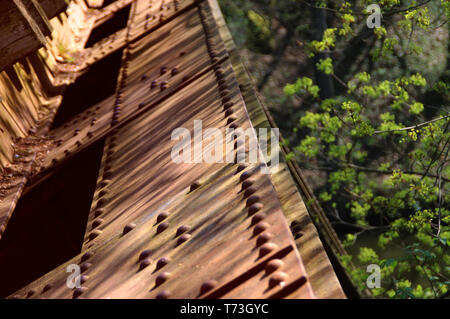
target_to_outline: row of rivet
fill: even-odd
[[[261,258],[276,250],[278,247],[276,244],[269,242],[273,239],[274,235],[266,230],[271,226],[263,221],[267,216],[264,212],[260,212],[264,206],[260,201],[260,196],[254,194],[257,189],[254,185],[255,179],[251,178],[254,171],[250,170],[244,171],[248,166],[247,164],[239,164],[237,168],[236,174],[245,171],[240,175],[241,189],[244,193],[243,199],[247,199],[246,204],[248,216],[252,216],[251,225],[253,228],[253,237],[257,237],[256,242],[256,246],[259,247],[259,258]],[[279,259],[272,259],[266,265],[265,270],[267,275],[274,273],[269,280],[269,286],[273,287],[277,285],[283,285],[287,278],[287,274],[283,272],[275,272],[283,266],[284,262]],[[203,295],[219,286],[217,280],[209,280],[201,284],[200,294]],[[191,189],[193,188],[191,184]]]
[[[192,235],[188,231],[192,228],[187,225],[183,225],[178,227],[176,231],[175,238],[177,239],[176,246],[179,246],[190,239]],[[139,266],[139,271],[143,270],[152,264],[151,256],[154,251],[148,249],[141,252],[138,258]],[[169,215],[168,213],[164,211],[157,216],[155,226],[158,225],[156,230],[156,234],[160,234],[169,228],[169,223],[165,221]],[[154,288],[161,286],[164,283],[171,277],[171,273],[164,271],[159,274],[155,279],[155,284]],[[160,257],[156,263],[155,272],[160,270],[168,264],[172,260],[168,257]],[[155,297],[158,299],[166,299],[170,297],[171,293],[167,290],[163,290]]]
[[[111,181],[113,175],[113,171],[112,167],[109,163],[116,147],[117,132],[116,130],[111,133],[109,139],[108,148],[107,146],[103,169],[102,180],[97,187],[100,190],[97,194],[97,201],[93,216],[91,231],[87,239],[92,240],[99,236],[103,231],[96,228],[105,222],[105,220],[99,216],[103,216],[105,211],[104,207],[107,202],[105,195],[107,195],[107,187]]]
[[[254,194],[257,190],[255,186],[255,180],[251,177],[252,171],[247,170],[240,175],[240,180],[242,183],[242,187],[241,191],[244,191],[244,198],[247,198],[246,205],[248,208],[248,215],[252,216],[251,224],[253,227],[253,236],[256,237],[256,244],[259,249],[259,254],[260,258],[276,250],[278,246],[270,241],[274,238],[274,235],[268,231],[267,231],[271,226],[263,220],[268,216],[264,212],[260,212],[264,206],[260,201],[261,200],[260,196]],[[287,278],[287,274],[279,271],[275,272],[285,264],[281,259],[273,259],[267,263],[265,269],[267,275],[274,273],[269,280],[269,286],[272,287],[279,285],[283,285]]]

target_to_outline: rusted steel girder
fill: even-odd
[[[285,205],[270,176],[261,173],[260,169],[266,166],[263,158],[250,165],[234,163],[174,163],[171,158],[171,150],[175,143],[170,137],[174,129],[185,126],[192,134],[194,120],[201,120],[204,128],[218,128],[224,132],[228,128],[253,128],[252,123],[227,51],[209,4],[205,1],[153,1],[157,10],[171,12],[169,19],[161,18],[149,29],[149,18],[155,11],[147,0],[133,1],[127,28],[121,31],[123,38],[120,45],[125,47],[116,93],[78,115],[62,127],[52,131],[48,136],[56,142],[40,170],[40,175],[51,174],[56,167],[94,142],[106,137],[102,162],[90,213],[82,253],[10,296],[19,298],[315,298],[314,291],[283,211]],[[67,266],[79,265],[81,271],[80,288],[67,286]],[[262,152],[254,134],[250,138],[255,142],[248,147],[236,145],[227,151],[234,157],[238,150]]]

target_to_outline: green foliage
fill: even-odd
[[[306,1],[318,7],[326,8],[326,26],[318,27],[310,7],[303,1],[279,0],[219,0],[237,45],[250,51],[249,60],[255,79],[267,74],[264,64],[273,73],[271,86],[262,93],[275,115],[286,139],[282,144],[291,146],[291,152],[285,156],[287,161],[297,161],[301,167],[319,172],[311,181],[320,203],[334,224],[342,224],[349,229],[338,234],[351,255],[340,256],[343,265],[362,294],[368,291],[366,266],[372,263],[380,265],[382,278],[381,288],[370,290],[370,295],[382,298],[436,298],[448,295],[450,279],[450,191],[450,167],[449,163],[450,135],[450,77],[448,53],[450,1],[382,0],[339,1],[335,0]],[[380,5],[383,16],[380,27],[368,30],[366,6],[373,3]],[[325,76],[334,86],[334,94],[325,94],[327,87],[316,75]],[[292,36],[284,52],[281,40],[286,33]],[[319,28],[322,32],[322,39],[315,37]],[[298,59],[298,67],[292,62]]]
[[[450,144],[450,119],[447,105],[436,105],[437,111],[431,112],[426,107],[423,92],[433,92],[441,95],[441,100],[448,101],[449,87],[448,76],[434,83],[427,81],[426,77],[411,66],[402,73],[382,73],[369,68],[357,70],[346,83],[342,78],[337,84],[345,88],[338,96],[322,100],[318,96],[319,88],[310,77],[301,77],[293,84],[286,85],[284,91],[287,96],[311,97],[314,109],[308,110],[299,118],[299,127],[304,133],[293,153],[300,163],[314,163],[321,168],[327,168],[327,182],[320,191],[318,198],[325,209],[340,214],[339,220],[352,225],[361,231],[345,234],[342,244],[347,247],[360,247],[353,262],[344,255],[342,261],[360,291],[366,290],[365,282],[369,274],[365,272],[363,265],[379,264],[382,274],[382,288],[371,290],[373,296],[393,298],[435,298],[446,294],[449,288],[450,208],[444,204],[450,201],[448,159]],[[441,6],[420,6],[386,16],[391,18],[373,32],[374,45],[367,56],[371,64],[386,68],[396,68],[399,54],[406,57],[403,61],[414,61],[413,54],[422,59],[423,51],[418,49],[423,38],[434,32],[431,24],[443,14],[448,15],[449,7],[448,2],[441,2]],[[361,11],[354,2],[347,2],[337,11],[334,27],[325,30],[321,41],[311,40],[307,46],[310,58],[319,53],[331,52],[347,45],[348,37],[355,34],[358,23],[364,23],[365,17],[352,12]],[[319,59],[314,67],[326,74],[336,76],[333,64],[339,63],[339,54],[334,54],[329,57]],[[377,245],[370,247],[359,244],[359,235],[369,230],[376,230],[378,234]],[[396,0],[377,1],[385,14],[400,7],[400,2]],[[385,257],[390,247],[398,247],[396,257]],[[402,7],[415,5],[416,1],[402,1]],[[354,268],[352,263],[362,266]]]

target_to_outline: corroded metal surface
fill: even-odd
[[[324,249],[316,228],[312,221],[308,211],[290,172],[287,164],[283,162],[276,168],[271,170],[271,175],[273,183],[282,205],[283,211],[288,221],[307,272],[311,284],[314,292],[317,298],[346,298],[335,273]],[[239,52],[234,45],[233,40],[217,3],[215,0],[208,0],[212,9],[212,13],[218,25],[220,34],[224,42],[244,98],[249,116],[255,128],[266,127],[276,127],[274,121],[269,121],[270,114],[264,110],[264,105],[259,101],[248,73],[240,60]]]
[[[102,53],[102,57],[124,45],[122,62],[116,93],[49,133],[54,145],[33,180],[39,181],[72,156],[100,139],[106,138],[102,161],[86,230],[84,245],[80,254],[12,295],[16,298],[314,298],[315,294],[285,216],[282,203],[270,175],[261,174],[260,168],[266,167],[264,160],[248,165],[236,163],[194,163],[187,163],[175,164],[171,157],[172,148],[178,142],[171,139],[172,131],[181,127],[188,129],[193,137],[194,120],[202,120],[203,129],[218,128],[223,132],[228,128],[253,128],[226,48],[209,5],[206,1],[156,1],[133,0],[127,28],[119,32],[121,41]],[[250,146],[236,144],[233,137],[223,140],[224,158],[230,153],[233,159],[238,150],[262,152],[253,133]],[[81,267],[81,288],[69,288],[67,266],[75,263]],[[156,13],[167,12],[168,17],[150,18]],[[210,151],[212,147],[211,141],[203,141],[203,147]]]

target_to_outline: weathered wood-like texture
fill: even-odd
[[[64,125],[48,133],[47,138],[54,144],[36,171],[30,171],[33,182],[43,179],[69,158],[106,136],[105,147],[85,236],[85,242],[80,254],[12,295],[17,298],[287,298],[342,297],[342,292],[301,199],[284,165],[267,176],[260,171],[266,164],[255,134],[251,132],[246,145],[240,145],[233,136],[222,140],[223,158],[235,159],[237,152],[251,153],[255,151],[259,158],[248,166],[235,163],[175,163],[171,156],[173,147],[180,140],[172,140],[172,132],[177,128],[186,128],[193,139],[194,120],[202,121],[203,130],[216,127],[225,134],[225,129],[244,129],[268,125],[263,110],[241,87],[251,91],[225,28],[218,14],[216,1],[160,1],[134,0],[132,6],[127,28],[85,50],[87,59],[80,64],[83,68],[124,47],[121,69],[115,94],[74,117]],[[67,265],[78,264],[82,269],[81,288],[74,289],[67,286]],[[211,138],[203,142],[203,148],[209,152],[217,152]],[[303,236],[294,240],[288,221],[297,235],[301,232]],[[76,78],[81,72],[77,68],[73,73]],[[191,158],[199,160],[198,153]],[[20,186],[14,194],[20,194]]]
[[[33,52],[43,45],[42,38],[38,37],[30,24],[18,8],[13,0],[2,0],[0,3],[0,71],[4,70],[4,68]],[[42,13],[46,13],[44,17],[40,14],[32,0],[17,0],[25,6],[24,7],[30,16],[44,36],[50,35],[50,31],[47,26],[47,22],[43,19],[50,19],[66,9],[67,5],[64,0],[49,0],[33,1],[42,8]]]
[[[310,217],[297,187],[292,177],[286,164],[283,162],[276,168],[271,171],[274,186],[280,198],[284,213],[291,227],[293,233],[296,238],[297,247],[301,255],[312,286],[315,293],[318,298],[345,298],[345,295],[335,274],[332,266],[326,254],[316,229]],[[255,128],[263,127],[267,128],[271,127],[263,108],[255,93],[254,86],[241,60],[225,21],[216,0],[208,0],[215,18],[219,27],[220,33],[230,57],[237,80],[240,85],[249,115]],[[279,160],[284,160],[281,156]],[[269,141],[266,145],[270,145]]]
[[[244,129],[252,127],[224,46],[209,10],[202,6],[193,8],[141,40],[130,44],[125,51],[116,99],[110,98],[87,112],[92,112],[109,109],[109,118],[95,134],[86,135],[94,120],[85,116],[80,130],[71,125],[51,133],[63,138],[59,149],[54,150],[56,154],[67,151],[68,142],[84,136],[93,140],[100,138],[103,129],[109,131],[97,188],[88,225],[83,253],[19,292],[15,297],[26,297],[31,289],[39,293],[32,297],[65,298],[81,296],[85,298],[219,298],[312,298],[314,295],[270,177],[260,173],[259,168],[266,165],[261,161],[240,168],[236,163],[195,163],[175,164],[171,156],[172,147],[178,142],[171,139],[172,131],[183,126],[193,133],[194,120],[202,121],[203,129],[218,128],[223,131],[230,126]],[[66,266],[72,263],[80,264],[84,273],[83,288],[73,291],[66,286]],[[229,151],[233,160],[237,150],[249,152],[255,150],[260,154],[256,137],[253,133],[251,147],[244,149],[242,145],[235,150],[233,137],[229,142],[223,141],[224,159]],[[132,34],[140,9],[147,5],[147,1],[135,1],[127,34]],[[211,290],[205,291],[205,283],[210,283]],[[213,144],[205,143],[204,147],[211,149]],[[53,287],[49,291],[43,288],[49,284]],[[67,131],[69,136],[60,134]]]

